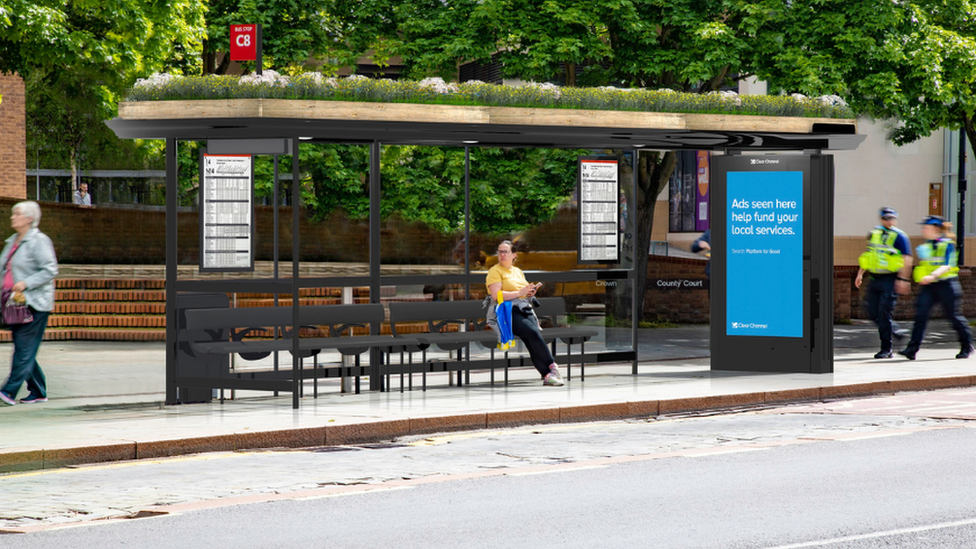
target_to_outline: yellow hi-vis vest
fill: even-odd
[[[941,266],[949,265],[950,269],[939,277],[940,281],[958,276],[959,269],[957,263],[958,252],[954,250],[950,258],[947,252],[949,244],[954,244],[953,240],[946,238],[942,238],[936,241],[927,241],[916,248],[918,263],[913,270],[913,278],[917,283],[923,278],[931,274]]]
[[[904,233],[896,228],[886,229],[878,225],[871,232],[868,240],[867,249],[859,258],[859,267],[869,272],[879,274],[888,274],[898,272],[904,265],[904,259],[901,252],[893,246],[899,235]]]

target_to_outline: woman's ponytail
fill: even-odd
[[[951,231],[952,227],[952,222],[944,222],[941,228],[945,237],[955,241],[957,235]]]

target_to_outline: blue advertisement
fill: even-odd
[[[765,172],[731,172],[727,172],[727,336],[803,337],[803,171]]]

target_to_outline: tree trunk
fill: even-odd
[[[964,117],[963,123],[963,127],[965,131],[968,141],[969,139],[970,150],[976,152],[976,118]]]
[[[207,75],[214,74],[215,70],[215,53],[210,49],[210,40],[204,40],[202,49],[203,51],[203,75]]]
[[[71,182],[69,188],[69,200],[73,201],[73,193],[78,186],[77,171],[77,164],[78,150],[76,146],[71,147],[70,156]]]
[[[635,248],[635,267],[637,271],[636,289],[637,295],[638,319],[643,319],[644,305],[648,282],[647,272],[649,261],[649,254],[656,202],[660,193],[668,182],[677,164],[677,155],[675,151],[660,152],[647,152],[640,154],[637,164],[638,177]]]
[[[637,272],[634,290],[637,294],[638,321],[643,319],[644,305],[648,284],[647,272],[649,261],[649,254],[656,202],[660,193],[668,183],[677,163],[677,155],[675,151],[666,152],[648,151],[638,155],[637,167],[638,173],[638,180],[635,198],[628,196],[628,204],[636,226],[633,241],[634,266]],[[629,324],[631,317],[631,303],[625,294],[623,286],[606,287],[607,297],[607,314],[617,321],[623,321]],[[632,180],[633,174],[625,162],[622,153],[619,157],[621,164],[620,177],[622,182]]]
[[[567,62],[565,66],[566,66],[566,87],[576,87],[576,64]]]
[[[231,61],[229,53],[226,53],[223,57],[220,64],[215,70],[215,74],[220,75],[224,75],[228,69]]]

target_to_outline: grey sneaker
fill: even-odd
[[[16,403],[13,398],[11,398],[8,394],[3,391],[0,391],[0,405],[4,405],[11,406],[15,405]]]
[[[563,380],[559,377],[558,372],[552,370],[543,380],[543,384],[546,386],[563,386],[564,384]]]

